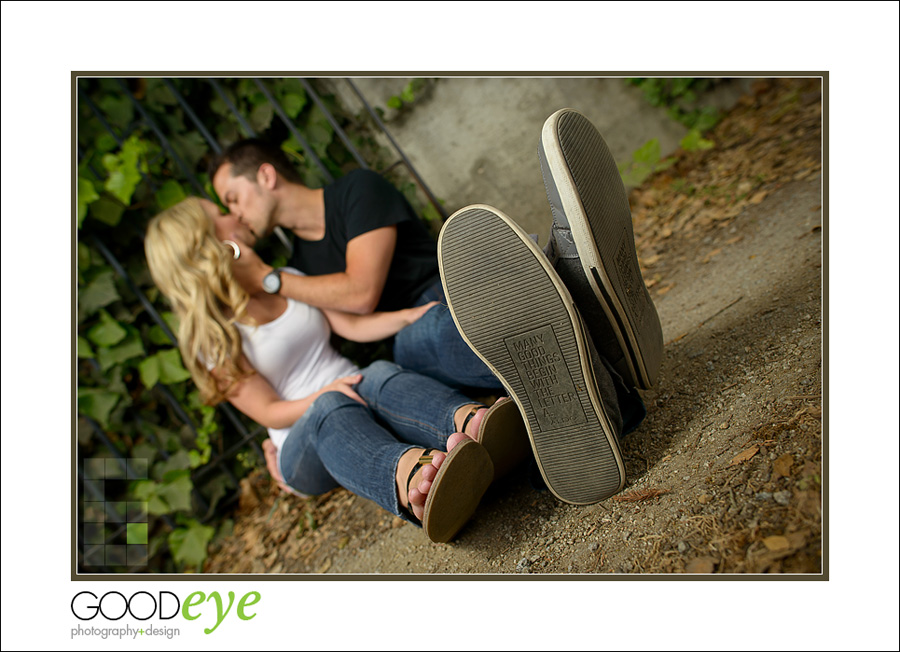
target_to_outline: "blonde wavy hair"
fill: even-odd
[[[216,239],[214,227],[199,198],[191,197],[154,217],[148,225],[145,242],[145,253],[152,278],[159,289],[171,304],[180,321],[178,331],[179,346],[184,363],[195,381],[205,403],[215,404],[225,399],[235,384],[249,374],[237,365],[241,355],[241,336],[234,323],[246,318],[249,296],[234,278],[231,266],[233,250]],[[210,369],[216,369],[217,379],[212,376]]]

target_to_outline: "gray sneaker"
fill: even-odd
[[[597,356],[569,293],[545,255],[522,229],[501,212],[487,205],[474,205],[456,212],[443,226],[438,243],[438,260],[447,303],[461,336],[504,385],[521,412],[538,467],[550,491],[561,500],[574,504],[592,504],[615,494],[625,485],[625,470],[618,442],[622,422],[612,378]]]
[[[644,284],[636,255],[631,214],[626,193],[614,159],[599,132],[583,115],[571,109],[561,109],[548,118],[543,127],[539,149],[539,156],[543,178],[553,216],[548,255],[575,301],[599,352],[631,386],[647,390],[656,382],[663,352],[663,335],[657,312]]]

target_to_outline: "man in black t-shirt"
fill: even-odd
[[[216,161],[211,176],[214,187],[227,208],[246,226],[254,242],[243,242],[242,253],[234,268],[261,291],[276,293],[317,307],[361,314],[405,308],[443,299],[434,240],[400,192],[374,171],[356,170],[322,189],[307,188],[281,150],[258,140],[246,140],[233,145]],[[497,390],[502,385],[461,338],[446,305],[438,305],[395,337],[394,360],[405,368],[437,378],[449,386]],[[306,277],[279,273],[251,251],[257,239],[270,235],[277,225],[296,235],[290,264],[304,272]]]

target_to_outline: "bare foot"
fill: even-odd
[[[425,505],[429,491],[436,476],[447,455],[442,452],[434,452],[431,463],[426,465],[418,472],[419,480],[417,484],[415,476],[410,484],[407,504],[415,516],[421,521],[424,516]],[[453,433],[447,441],[447,453],[451,451],[464,440],[473,438],[463,433]],[[422,450],[416,449],[414,452],[417,459]]]
[[[477,442],[481,442],[480,428],[489,407],[480,407],[475,414],[466,425],[464,432]],[[457,416],[458,420],[457,427],[461,429],[464,421],[473,407],[479,407],[474,404],[469,406],[465,406],[458,411]],[[500,397],[495,403],[495,405],[503,401],[509,400],[509,397]]]
[[[262,446],[267,468],[270,474],[282,491],[289,493],[294,493],[285,483],[278,468],[277,459],[277,448],[270,438],[263,441]]]

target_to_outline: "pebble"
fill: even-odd
[[[776,503],[780,505],[787,506],[790,502],[792,495],[790,491],[781,491],[773,493],[773,497]]]
[[[773,494],[770,492],[760,492],[755,495],[756,500],[770,500],[773,498]]]
[[[600,547],[598,542],[595,542],[590,545],[590,551],[595,552],[596,552],[599,548]]]
[[[688,544],[684,541],[681,541],[677,544],[677,548],[680,553],[684,553],[688,548]]]
[[[522,558],[518,563],[516,567],[516,572],[522,573],[523,572],[527,572],[528,567],[530,566],[530,561],[526,558]]]
[[[713,362],[712,361],[708,361],[706,365],[707,370],[709,371],[713,371],[715,367]]]

